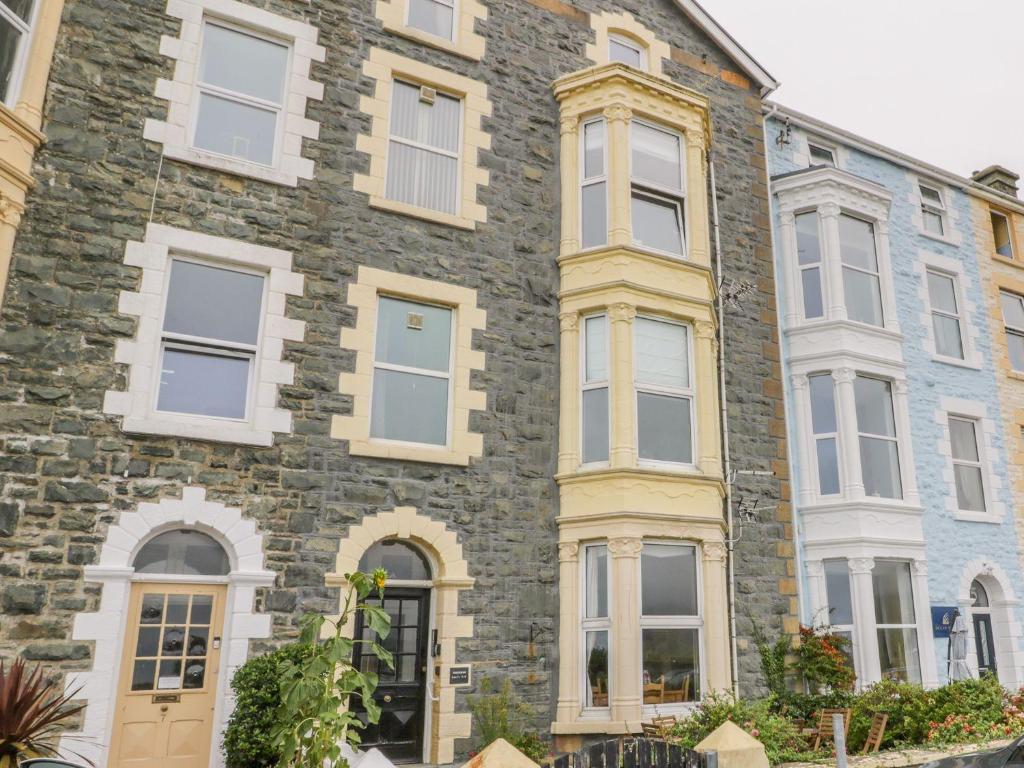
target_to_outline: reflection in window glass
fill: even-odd
[[[641,609],[644,616],[697,616],[696,557],[695,547],[672,544],[645,543],[642,550],[641,561],[642,582]]]
[[[609,640],[610,630],[608,553],[606,544],[588,544],[583,549],[584,580],[582,632],[583,642],[583,674],[587,682],[585,694],[585,706],[592,708],[606,708],[609,704]]]
[[[904,561],[876,561],[872,573],[877,634],[882,675],[886,677],[913,682],[921,682],[920,664],[910,564]]]
[[[362,557],[358,567],[360,572],[369,573],[379,568],[384,568],[390,580],[404,580],[425,581],[431,579],[431,571],[425,557],[411,545],[398,540],[388,539],[373,544]]]
[[[636,361],[637,433],[639,459],[689,464],[693,462],[692,427],[692,395],[689,366],[689,331],[687,326],[638,316],[634,323],[634,340]]]
[[[158,535],[144,545],[136,556],[133,563],[136,573],[182,575],[227,575],[230,570],[230,565],[226,554],[221,546],[206,534],[191,530],[175,530]]]

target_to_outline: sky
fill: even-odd
[[[1024,174],[1024,0],[700,0],[701,5],[782,85],[769,99],[963,176],[995,163]]]

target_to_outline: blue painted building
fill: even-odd
[[[970,636],[968,664],[974,672],[992,669],[1007,686],[1021,685],[1024,660],[1021,650],[1020,556],[986,299],[965,180],[782,107],[770,107],[766,123],[780,323],[803,623],[829,627],[848,636],[861,686],[888,676],[934,686],[947,679],[947,641],[933,625],[933,613],[948,618],[955,608],[965,617]]]

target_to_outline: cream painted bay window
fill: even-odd
[[[927,285],[931,312],[936,355],[964,360],[964,346],[958,301],[956,280],[952,275],[933,270],[927,270]]]
[[[453,215],[458,213],[459,201],[458,192],[461,138],[462,106],[461,100],[428,87],[397,80],[393,84],[387,168],[386,195],[389,199]]]
[[[696,547],[685,544],[650,541],[643,543],[640,568],[641,590],[641,624],[643,705],[653,707],[699,701],[701,693],[700,657],[701,629]]]
[[[684,166],[681,135],[634,119],[630,123],[631,169],[631,216],[634,241],[640,246],[682,257],[685,253],[684,218]]]
[[[370,438],[442,446],[448,444],[452,349],[453,311],[449,308],[424,304],[381,295],[378,305],[370,422]]]
[[[607,462],[609,453],[609,342],[607,328],[607,316],[603,314],[586,318],[584,322],[583,374],[582,395],[582,464],[592,463]]]
[[[606,122],[602,119],[583,123],[582,161],[581,210],[581,244],[584,249],[606,245],[608,229]]]
[[[834,382],[830,373],[809,375],[808,382],[811,405],[811,417],[814,436],[818,477],[818,491],[822,496],[838,494],[840,490],[838,452],[838,427],[836,415]]]
[[[1012,369],[1018,372],[1024,372],[1024,298],[1017,294],[1006,291],[1000,291],[1000,299],[1009,357]]]
[[[822,253],[819,229],[819,218],[816,210],[796,215],[795,219],[798,261],[800,273],[803,302],[804,319],[815,319],[823,317],[824,313],[822,286]]]
[[[35,9],[33,0],[0,0],[0,102],[12,107],[17,98],[18,87],[26,58],[31,36],[31,26]]]
[[[948,421],[958,509],[965,511],[986,512],[986,505],[981,456],[978,437],[978,422],[972,419],[950,415]]]
[[[609,705],[610,634],[611,626],[609,603],[609,564],[607,544],[589,544],[584,547],[584,599],[582,624],[584,675],[585,684],[584,707],[590,709],[606,709]]]
[[[635,321],[635,374],[637,441],[639,461],[679,464],[693,464],[693,392],[691,380],[690,349],[690,332],[687,325],[646,317],[637,317]]]
[[[903,497],[899,461],[899,452],[892,398],[892,386],[890,381],[857,374],[854,386],[862,475],[865,493],[869,497],[899,499]]]
[[[876,560],[872,574],[880,669],[882,676],[899,680],[920,683],[921,679],[921,669],[910,562],[898,561]]]
[[[842,213],[839,218],[840,250],[847,316],[851,320],[877,326],[884,325],[879,270],[876,248],[874,225],[870,222]]]

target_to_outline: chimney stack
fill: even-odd
[[[992,165],[980,171],[973,172],[971,179],[977,183],[991,188],[998,192],[1014,197],[1018,196],[1018,189],[1017,182],[1021,179],[1019,175],[999,165]]]

